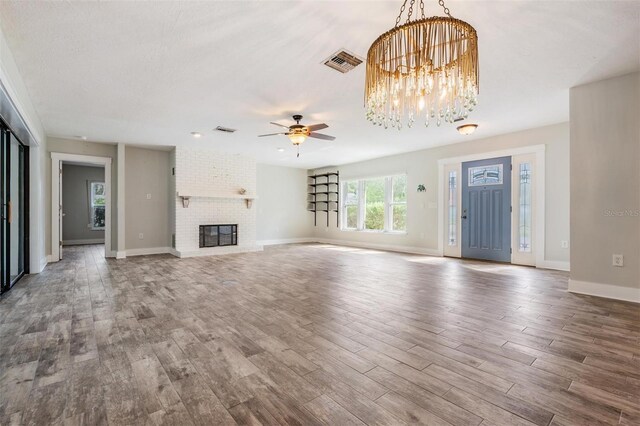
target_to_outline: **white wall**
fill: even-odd
[[[80,244],[89,242],[94,243],[104,242],[105,230],[94,230],[91,226],[91,215],[90,210],[89,187],[89,182],[104,182],[105,174],[104,167],[94,167],[69,164],[63,164],[62,190],[63,212],[64,212],[63,223],[63,234],[62,236],[63,244]]]
[[[176,225],[175,230],[176,250],[181,257],[257,250],[256,239],[256,207],[247,208],[244,199],[198,197],[199,194],[219,194],[238,195],[241,188],[245,188],[248,194],[256,194],[256,164],[255,159],[238,155],[228,154],[212,150],[187,147],[177,147],[175,151],[176,163],[175,169],[176,177],[176,192],[183,194],[193,195],[188,208],[184,208],[180,197],[174,196]],[[199,226],[207,224],[238,224],[238,246],[233,246],[199,249]]]
[[[268,244],[299,241],[304,239],[308,239],[312,236],[313,214],[307,211],[305,201],[307,197],[307,171],[303,169],[257,164],[257,193],[260,198],[256,201],[257,217],[257,239],[260,244]]]
[[[128,255],[138,250],[154,248],[165,249],[170,248],[171,236],[169,218],[169,200],[173,200],[169,193],[169,178],[170,172],[168,151],[126,147],[125,160],[125,221],[126,225],[125,240],[125,247]],[[143,239],[139,238],[140,233],[144,234]]]
[[[45,206],[44,175],[45,171],[46,147],[47,142],[45,132],[16,64],[3,32],[0,27],[0,81],[2,88],[10,98],[35,139],[34,143],[29,145],[30,153],[30,222],[29,226],[30,236],[30,273],[38,273],[43,269],[46,263],[45,234]]]
[[[408,177],[408,202],[407,235],[346,231],[340,231],[333,215],[328,228],[323,213],[319,215],[318,225],[314,230],[314,238],[373,245],[378,245],[435,254],[438,248],[438,160],[447,158],[542,144],[546,145],[545,161],[546,165],[546,205],[545,260],[562,264],[569,263],[569,249],[562,249],[559,243],[563,240],[569,240],[569,123],[554,125],[483,139],[392,156],[340,166],[336,168],[315,170],[310,173],[326,170],[339,170],[341,180],[352,178],[382,176],[400,173],[406,173]],[[416,189],[419,184],[425,184],[426,192],[418,193]],[[388,130],[390,137],[389,144],[393,142],[393,133]]]
[[[570,92],[571,142],[571,234],[573,245],[571,256],[571,278],[569,287],[571,291],[640,302],[640,73],[636,73],[575,87]],[[612,264],[612,254],[624,254],[624,266],[615,268]]]

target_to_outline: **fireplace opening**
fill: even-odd
[[[218,225],[199,225],[199,248],[224,246],[237,245],[237,232],[238,224],[222,224]]]

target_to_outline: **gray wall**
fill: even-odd
[[[307,186],[307,174],[306,170],[285,167],[257,164],[257,191],[258,199],[253,207],[257,209],[257,241],[303,238],[312,237],[313,215],[306,210]]]
[[[104,182],[104,167],[94,167],[66,164],[63,165],[62,189],[63,211],[65,215],[63,218],[63,243],[67,244],[71,241],[75,243],[81,243],[85,240],[100,240],[104,241],[104,231],[92,230],[90,226],[91,222],[89,206],[89,191],[88,186],[90,181],[97,181]]]
[[[130,147],[126,147],[125,156],[125,197],[126,249],[165,248],[171,246],[171,230],[169,210],[170,169],[170,152]],[[139,233],[143,233],[143,239],[139,238]]]
[[[573,246],[571,253],[571,280],[604,285],[640,289],[640,72],[571,88],[570,95],[571,134],[571,235]],[[624,267],[613,267],[612,254],[624,254]],[[614,293],[601,295],[615,297]],[[640,291],[635,293],[640,301]],[[618,291],[611,287],[610,292]]]

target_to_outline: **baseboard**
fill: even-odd
[[[39,264],[39,270],[35,272],[31,272],[34,273],[39,273],[43,271],[48,263],[48,256],[45,256],[41,258]]]
[[[180,253],[174,248],[169,248],[169,253],[176,257],[180,257]]]
[[[570,271],[570,262],[566,261],[557,261],[545,260],[535,265],[537,268],[550,269],[555,270],[566,271]]]
[[[257,241],[258,245],[266,246],[270,245],[291,244],[308,243],[317,242],[317,239],[313,238],[291,238],[287,239],[281,239],[265,240]]]
[[[54,263],[59,261],[59,259],[54,259],[52,255],[50,254],[46,256],[46,263]]]
[[[631,302],[640,303],[640,288],[625,287],[613,285],[575,280],[570,279],[569,281],[568,288],[569,292],[594,296]]]
[[[181,258],[200,257],[232,254],[241,253],[256,252],[264,250],[262,246],[257,244],[253,246],[229,246],[221,247],[203,248],[198,250],[190,251],[183,251],[175,250],[171,253]]]
[[[170,253],[172,249],[169,247],[152,247],[154,248],[149,248],[127,249],[126,252],[126,257],[133,256],[149,255],[164,254]]]
[[[102,239],[91,239],[69,240],[63,240],[63,246],[80,245],[104,244],[105,241],[103,237]]]
[[[112,251],[108,257],[114,257],[117,259],[125,259],[126,257],[126,251]]]
[[[381,244],[375,244],[371,243],[350,241],[319,238],[315,238],[313,241],[320,243],[351,247],[362,248],[386,251],[433,256],[443,257],[440,251],[436,249],[431,249],[419,247],[405,246]]]

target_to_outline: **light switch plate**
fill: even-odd
[[[565,249],[569,247],[569,245],[568,241],[564,240],[562,240],[561,243],[561,248],[565,248]]]
[[[621,254],[613,254],[613,266],[619,267],[623,267],[624,265],[623,258],[625,257]]]
[[[139,238],[141,241],[144,237],[143,233],[139,233]]]
[[[149,200],[151,199],[151,193],[147,193],[149,194],[146,194],[146,199]]]

